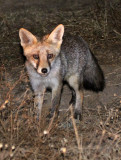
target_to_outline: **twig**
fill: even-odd
[[[102,130],[102,135],[98,145],[97,145],[95,153],[92,159],[95,159],[97,155],[97,153],[99,150],[102,142],[105,134],[107,132],[104,130]]]
[[[27,95],[27,93],[29,89],[27,88],[23,96],[23,100],[22,101],[18,107],[14,120],[14,122],[16,122],[18,117],[18,114],[20,109],[23,105],[25,103],[25,99]]]
[[[6,96],[6,99],[4,103],[0,106],[0,110],[3,110],[8,102],[9,102],[10,98],[10,95],[13,90],[16,86],[21,80],[23,77],[23,75],[22,72],[19,78],[14,84],[12,87],[11,86]]]
[[[56,112],[54,112],[53,116],[49,124],[49,126],[47,130],[48,132],[49,133],[52,127],[53,122],[56,114]]]
[[[121,36],[121,33],[120,33],[115,30],[113,30],[117,35]]]
[[[79,152],[79,160],[82,160],[82,148],[80,142],[80,140],[77,128],[75,121],[73,117],[73,113],[74,115],[72,105],[68,108],[70,108],[71,114],[71,118],[73,125],[75,133],[77,143]]]

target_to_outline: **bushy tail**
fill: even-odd
[[[92,90],[96,92],[103,91],[103,90],[105,86],[105,81],[103,72],[100,67],[97,60],[93,54],[92,54],[90,50],[90,54],[91,53],[89,58],[88,59],[87,65],[85,70],[83,80],[83,84],[84,88],[88,90]]]

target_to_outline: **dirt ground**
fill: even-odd
[[[79,0],[71,1],[73,0],[50,0],[40,1],[38,0],[30,1],[7,0],[5,1],[1,0],[0,3],[0,80],[0,160],[6,160],[10,159],[15,160],[121,160],[121,4],[120,0],[107,1],[105,0],[87,0],[83,1]],[[60,23],[64,24],[66,33],[70,32],[73,35],[81,35],[88,43],[98,60],[104,72],[106,84],[104,91],[97,94],[89,91],[84,91],[84,104],[83,119],[82,121],[74,120],[71,114],[71,110],[69,106],[69,101],[71,97],[71,92],[67,85],[64,86],[61,102],[60,113],[59,117],[49,121],[46,117],[49,111],[51,104],[51,93],[49,92],[45,93],[41,122],[36,121],[33,105],[33,93],[30,86],[28,77],[24,66],[25,58],[22,53],[22,49],[20,46],[20,42],[18,34],[19,29],[23,27],[27,29],[39,37],[49,33]]]

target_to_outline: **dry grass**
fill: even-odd
[[[0,147],[0,160],[11,159],[40,159],[44,160],[46,159],[50,160],[63,159],[83,160],[92,159],[120,159],[121,153],[121,133],[121,128],[120,121],[121,117],[120,112],[120,108],[111,108],[111,106],[105,106],[105,111],[104,108],[97,107],[96,111],[90,110],[84,110],[84,120],[81,122],[75,121],[73,118],[73,111],[71,108],[71,114],[68,109],[67,112],[62,114],[57,118],[53,117],[51,121],[47,121],[46,116],[48,113],[48,109],[49,108],[45,107],[40,122],[37,122],[35,112],[33,106],[33,101],[31,92],[29,88],[24,88],[24,90],[17,95],[16,92],[22,84],[24,78],[24,87],[28,83],[28,79],[23,70],[15,84],[8,82],[5,78],[1,86],[6,90],[0,98],[4,97],[0,109]],[[5,77],[5,72],[1,74]],[[90,116],[85,117],[88,113]]]
[[[52,121],[47,120],[46,116],[49,112],[50,102],[48,99],[48,94],[44,96],[47,101],[44,105],[42,117],[40,123],[36,119],[36,112],[33,106],[33,95],[29,85],[29,81],[24,69],[22,56],[19,55],[21,51],[19,46],[18,31],[19,28],[23,27],[40,36],[52,30],[58,23],[62,23],[65,25],[66,31],[72,34],[78,34],[86,39],[98,58],[100,63],[104,65],[107,64],[120,64],[121,60],[121,56],[119,54],[121,35],[121,23],[120,19],[121,15],[121,5],[117,0],[117,4],[102,0],[101,2],[97,1],[94,5],[84,9],[78,6],[78,3],[73,6],[69,4],[68,8],[52,8],[47,10],[34,6],[24,3],[28,6],[25,10],[21,7],[10,12],[0,15],[0,22],[1,26],[0,30],[1,34],[0,41],[1,45],[0,62],[1,66],[0,67],[0,160],[6,160],[10,159],[17,160],[35,160],[39,159],[44,160],[101,160],[105,159],[106,160],[120,160],[121,154],[121,95],[115,95],[115,99],[105,106],[98,105],[96,108],[84,108],[84,116],[83,121],[79,122],[74,120],[72,115],[73,111],[68,109],[61,112],[59,118],[53,117]],[[21,1],[18,6],[22,6]],[[109,74],[113,74],[112,70]],[[113,78],[115,80],[116,73]],[[45,9],[45,7],[43,3],[43,8]],[[109,52],[113,49],[113,52]],[[119,83],[115,85],[120,85]]]

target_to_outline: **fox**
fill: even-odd
[[[50,111],[50,115],[53,116],[54,112],[58,113],[59,109],[60,103],[63,85],[66,81],[70,87],[72,91],[72,96],[70,102],[72,104],[74,112],[74,118],[80,120],[82,119],[83,105],[84,93],[84,89],[89,90],[96,92],[103,91],[105,85],[105,81],[104,74],[96,58],[90,49],[86,41],[80,36],[74,36],[70,34],[66,36],[64,33],[64,24],[59,24],[51,33],[44,36],[40,39],[24,28],[20,28],[19,32],[20,42],[23,49],[23,53],[26,58],[25,64],[29,77],[32,88],[34,92],[35,97],[34,102],[34,106],[38,108],[38,116],[41,116],[41,113],[43,104],[43,100],[44,92],[49,88],[51,89],[52,93],[51,106]]]

